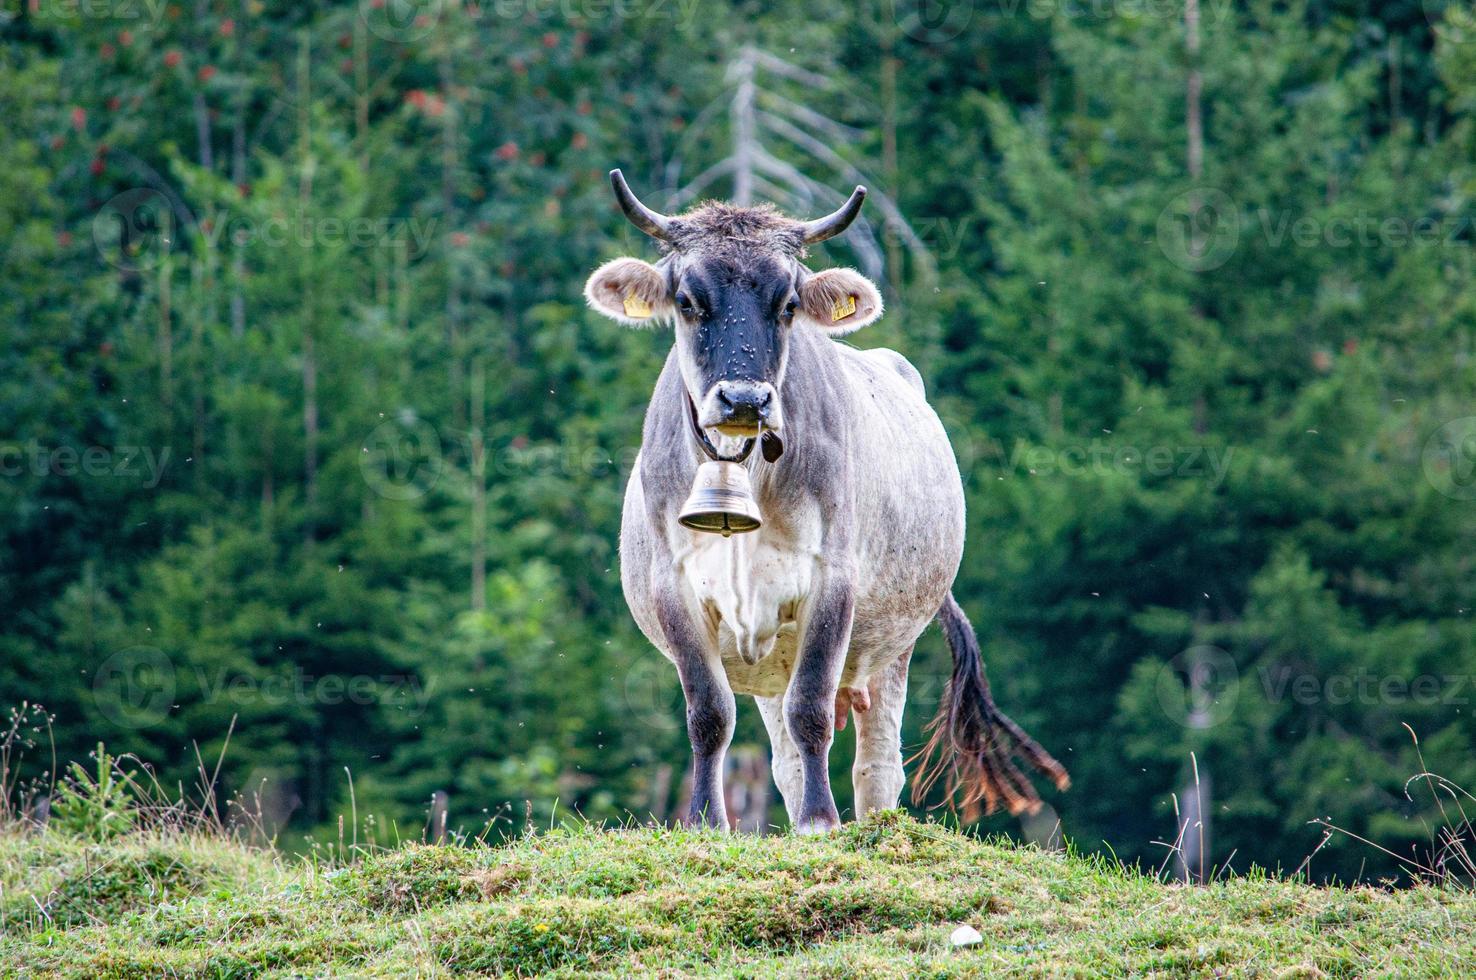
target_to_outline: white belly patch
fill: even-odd
[[[811,553],[777,547],[759,532],[725,538],[707,534],[694,534],[693,546],[677,560],[710,629],[714,630],[725,668],[735,692],[770,696],[784,692],[795,661],[796,619],[804,600],[808,595],[818,559]]]

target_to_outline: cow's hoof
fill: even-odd
[[[840,821],[832,816],[817,816],[802,819],[795,824],[795,833],[803,835],[815,835],[828,833],[840,829]]]
[[[710,819],[705,815],[690,815],[680,822],[683,827],[690,830],[713,830],[724,832],[730,829],[725,819],[717,820]]]

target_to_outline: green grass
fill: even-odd
[[[557,831],[496,847],[405,846],[336,865],[288,858],[211,835],[131,833],[103,844],[57,834],[0,833],[0,976],[151,977],[427,976],[461,974],[824,976],[1423,976],[1476,976],[1476,897],[1466,891],[1425,886],[1400,890],[1319,888],[1256,874],[1201,888],[1166,885],[1103,861],[978,840],[892,812],[823,837],[754,837],[677,830]],[[952,949],[949,932],[966,922],[984,934],[980,944]]]

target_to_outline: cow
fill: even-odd
[[[690,824],[728,827],[721,776],[736,717],[735,693],[755,698],[771,742],[774,777],[793,828],[802,833],[828,831],[841,825],[827,770],[830,745],[850,714],[855,719],[854,814],[897,807],[904,784],[901,727],[910,659],[918,636],[936,618],[952,653],[953,668],[914,782],[915,802],[943,778],[944,797],[970,815],[1003,807],[1014,814],[1039,810],[1040,797],[1013,759],[1017,756],[1064,790],[1068,772],[993,704],[974,630],[951,592],[966,534],[963,485],[950,442],[913,365],[890,349],[861,350],[836,341],[882,316],[884,302],[875,284],[848,267],[811,271],[806,248],[843,233],[859,213],[867,191],[859,185],[837,212],[809,221],[791,219],[772,207],[709,202],[670,217],[640,203],[617,168],[609,178],[625,217],[659,245],[659,262],[624,256],[601,264],[585,284],[591,308],[627,326],[671,326],[675,337],[646,412],[640,449],[624,497],[620,543],[621,584],[631,613],[645,636],[675,666],[683,690],[693,762]],[[757,440],[763,448],[744,459],[763,524],[754,531],[728,535],[690,529],[677,518],[705,456],[737,458]]]

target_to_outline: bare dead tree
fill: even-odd
[[[1191,755],[1191,777],[1180,792],[1183,803],[1178,831],[1179,846],[1178,878],[1186,882],[1205,883],[1210,843],[1209,815],[1212,808],[1212,781],[1207,767],[1202,769],[1197,758]],[[1186,82],[1186,164],[1195,195],[1190,204],[1191,214],[1197,215],[1202,203],[1198,199],[1198,184],[1203,174],[1204,142],[1202,110],[1202,73],[1200,67],[1200,25],[1198,0],[1185,0],[1185,38],[1188,67]],[[1207,708],[1211,702],[1209,665],[1205,662],[1204,647],[1197,643],[1190,651],[1188,667],[1189,701],[1192,707],[1186,723],[1192,730],[1203,731],[1213,723]],[[1192,222],[1196,239],[1191,242],[1192,254],[1202,254],[1205,244],[1198,222]],[[1201,394],[1196,403],[1196,429],[1203,432],[1205,401]],[[1202,608],[1198,617],[1201,628],[1205,617]]]
[[[446,840],[449,803],[449,795],[443,790],[436,790],[432,795],[425,833],[425,838],[428,843],[437,844],[444,844]]]
[[[937,273],[931,254],[888,193],[876,189],[863,169],[837,147],[853,147],[865,137],[865,130],[838,121],[784,94],[785,83],[841,98],[846,95],[832,79],[796,65],[751,45],[741,48],[725,72],[730,94],[708,106],[698,115],[666,167],[667,211],[675,211],[697,200],[725,178],[731,181],[731,200],[745,206],[760,196],[796,215],[839,208],[852,185],[863,182],[871,189],[868,200],[881,215],[881,230],[861,217],[843,237],[856,253],[861,270],[873,278],[882,279],[886,264],[880,231],[898,238],[920,275],[929,280]],[[712,129],[725,122],[730,135],[730,152],[683,183],[681,179],[687,147],[705,143]]]

